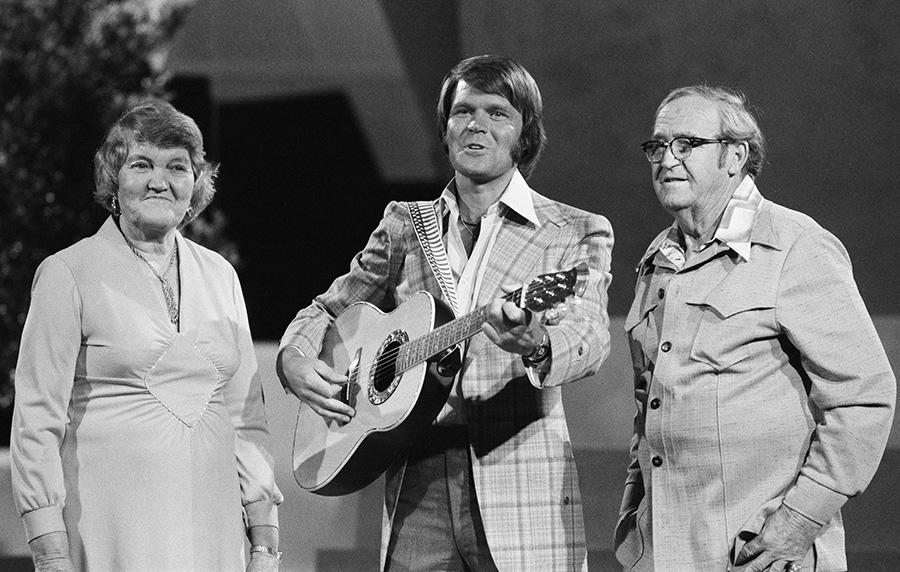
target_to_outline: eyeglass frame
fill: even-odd
[[[735,140],[726,138],[711,139],[695,137],[678,136],[671,138],[668,142],[656,140],[649,140],[641,144],[640,146],[650,164],[662,162],[665,154],[665,150],[671,147],[675,140],[687,140],[689,146],[686,153],[679,157],[675,154],[674,147],[672,152],[674,158],[680,161],[686,159],[691,155],[693,148],[709,144],[735,143]],[[652,156],[658,149],[662,149],[662,153],[658,159],[654,160]],[[646,147],[652,144],[658,145],[651,154]]]

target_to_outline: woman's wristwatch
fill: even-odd
[[[257,553],[262,553],[267,554],[275,558],[280,562],[283,553],[280,551],[270,546],[264,545],[252,545],[250,548],[250,554]]]
[[[545,327],[544,329],[541,342],[530,354],[522,355],[521,359],[526,367],[536,367],[550,357],[551,352],[549,335]]]

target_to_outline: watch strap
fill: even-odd
[[[539,344],[530,354],[524,355],[521,358],[526,367],[534,367],[545,361],[549,357],[551,352],[549,334],[545,328],[544,330],[542,339]]]
[[[252,545],[250,549],[251,556],[254,553],[262,553],[267,554],[275,558],[280,561],[282,557],[282,552],[270,546],[264,545]]]

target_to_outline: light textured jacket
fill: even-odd
[[[530,384],[519,356],[502,351],[480,333],[471,340],[461,384],[470,437],[474,480],[487,539],[495,562],[501,570],[580,570],[586,568],[586,551],[580,490],[559,385],[593,374],[610,352],[606,304],[613,236],[607,219],[552,201],[532,191],[535,211],[542,224],[537,227],[501,205],[503,221],[492,250],[478,299],[478,307],[501,295],[500,284],[525,282],[537,275],[570,268],[583,260],[589,264],[594,278],[582,298],[557,325],[548,326],[552,349],[552,366],[540,389]],[[291,323],[281,343],[298,345],[308,355],[318,355],[325,331],[336,315],[353,302],[364,300],[390,312],[419,290],[443,298],[420,247],[404,203],[391,202],[364,249],[352,261],[350,271],[338,279]],[[390,468],[386,476],[385,517],[382,539],[382,566],[405,463],[405,458]]]
[[[846,571],[843,525],[839,508],[868,485],[880,461],[891,426],[896,388],[888,360],[853,280],[849,257],[839,241],[807,216],[763,200],[751,232],[749,260],[745,260],[719,241],[694,256],[678,271],[658,250],[668,231],[657,236],[639,265],[635,299],[625,323],[633,359],[637,412],[627,482],[616,534],[617,557],[628,571],[724,571],[747,539],[759,532],[765,520],[782,502],[825,526],[802,563],[806,572]]]

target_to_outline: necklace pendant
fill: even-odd
[[[162,283],[162,287],[168,312],[171,323],[178,325],[177,324],[179,320],[179,310],[177,301],[173,290],[167,282],[163,281]]]
[[[148,266],[150,270],[159,281],[161,285],[169,317],[171,323],[177,326],[179,321],[179,305],[174,291],[167,281],[167,276],[174,266],[178,253],[178,242],[169,253],[165,269],[161,275],[156,269],[140,252],[123,233],[123,238],[133,253]]]

